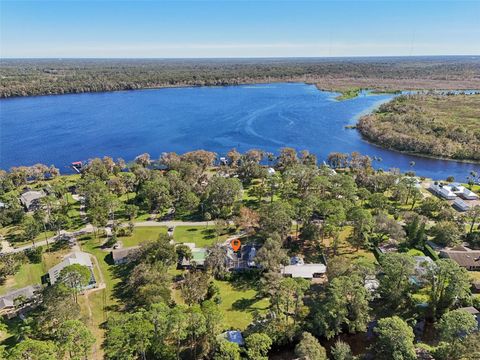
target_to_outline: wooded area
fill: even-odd
[[[49,59],[3,59],[0,65],[0,98],[23,96],[107,91],[178,86],[230,85],[238,84],[289,81],[302,81],[315,84],[321,89],[327,90],[346,91],[352,88],[367,88],[385,91],[412,89],[469,89],[480,88],[480,64],[477,58],[454,56],[450,57],[411,57],[359,58],[225,59]]]
[[[357,128],[368,140],[391,149],[437,157],[461,160],[480,161],[480,95],[418,95],[400,96],[388,103],[381,106],[378,111],[373,114],[362,117],[359,122]]]

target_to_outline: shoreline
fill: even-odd
[[[425,158],[435,160],[454,162],[467,164],[480,165],[480,161],[470,160],[466,160],[447,158],[438,157],[431,155],[416,153],[414,152],[404,151],[393,148],[383,146],[370,140],[359,131],[357,126],[355,129],[360,135],[362,140],[371,145],[379,148],[391,151],[398,153],[417,157],[421,158]]]
[[[46,96],[76,95],[85,94],[110,93],[125,91],[133,91],[180,88],[218,87],[252,85],[256,85],[272,83],[300,83],[308,85],[314,85],[319,91],[339,93],[335,100],[340,101],[355,99],[362,91],[368,91],[375,95],[394,95],[402,93],[404,91],[434,91],[438,92],[459,91],[480,91],[480,89],[475,89],[470,86],[466,86],[462,87],[457,81],[451,81],[451,86],[435,87],[433,83],[432,86],[418,86],[412,85],[401,86],[402,90],[398,87],[391,85],[390,81],[394,81],[399,79],[386,79],[386,81],[371,86],[353,85],[347,89],[341,82],[347,80],[343,78],[334,79],[322,78],[313,78],[307,75],[286,78],[252,79],[241,81],[227,81],[217,84],[184,84],[180,83],[176,84],[167,84],[147,86],[140,86],[134,89],[130,86],[126,86],[122,88],[105,90],[103,89],[95,90],[89,89],[86,91],[74,91],[32,94],[4,96],[0,93],[0,101],[10,99]],[[338,86],[332,85],[324,86],[323,81],[332,82],[339,81]],[[354,83],[355,79],[346,79]],[[432,81],[426,79],[422,81]],[[371,79],[374,81],[379,79]]]

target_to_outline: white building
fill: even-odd
[[[299,264],[295,265],[288,265],[283,267],[282,271],[282,275],[287,276],[285,277],[300,278],[309,279],[318,278],[322,277],[326,272],[326,266],[323,264]]]
[[[96,285],[93,269],[93,265],[90,258],[89,254],[79,251],[75,251],[65,257],[63,261],[51,268],[48,272],[50,283],[52,286],[58,281],[61,271],[66,267],[72,265],[77,264],[85,266],[89,268],[91,273],[91,279],[90,283],[87,288],[95,287]]]
[[[458,198],[454,201],[453,206],[456,208],[460,211],[466,211],[470,209],[470,205],[468,204],[463,200],[459,198]]]
[[[447,200],[454,200],[458,197],[457,196],[452,190],[450,186],[432,183],[429,188],[429,189],[437,195]]]
[[[451,189],[451,191],[455,193],[458,196],[466,200],[476,200],[480,197],[478,195],[465,187],[462,184],[458,183],[453,183],[449,185]]]

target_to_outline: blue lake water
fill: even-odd
[[[390,100],[393,95],[373,95],[363,94],[357,98],[344,101],[335,101],[335,93],[318,91],[315,86],[298,83],[218,87],[177,88],[16,98],[0,100],[0,168],[7,169],[12,166],[31,165],[37,163],[54,164],[66,173],[69,162],[107,155],[131,160],[140,153],[149,152],[156,159],[162,152],[173,151],[181,153],[197,149],[207,149],[223,155],[234,146],[241,152],[255,147],[274,152],[285,146],[308,150],[316,154],[322,161],[331,151],[346,152],[358,151],[363,154],[379,157],[383,160],[375,162],[375,167],[387,169],[394,167],[405,171],[410,169],[409,163],[415,160],[414,170],[420,175],[441,179],[451,175],[463,180],[472,170],[480,171],[480,165],[430,159],[407,155],[379,148],[364,141],[356,130],[344,129],[345,125],[354,124],[359,115],[370,111],[381,103]]]

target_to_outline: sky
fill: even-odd
[[[262,57],[391,56],[430,55],[480,55],[480,0],[463,1],[449,0],[397,1],[393,0],[373,1],[364,0],[348,1],[227,1],[137,1],[81,0],[45,1],[0,0],[0,57],[5,58],[70,58],[157,58]]]

